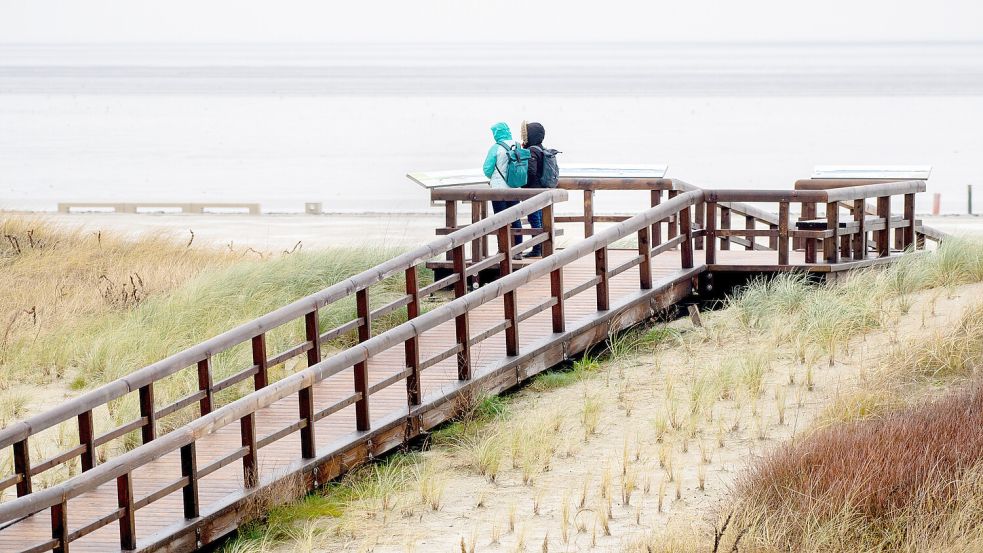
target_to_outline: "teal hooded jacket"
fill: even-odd
[[[499,146],[497,142],[502,142],[510,146],[514,144],[513,138],[510,130],[507,124],[503,122],[498,122],[491,126],[493,137],[496,143],[491,146],[486,155],[483,166],[483,172],[485,176],[489,178],[492,188],[509,188],[502,175],[506,173],[508,160],[505,149]]]

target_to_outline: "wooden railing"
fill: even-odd
[[[629,219],[630,215],[596,213],[595,201],[598,194],[610,191],[635,191],[649,194],[645,200],[652,208],[685,192],[705,190],[696,186],[677,179],[651,178],[560,178],[557,185],[560,189],[583,192],[581,213],[576,215],[555,215],[555,222],[558,226],[557,235],[562,235],[562,225],[574,223],[583,225],[583,236],[588,237],[593,235],[598,224],[622,222]],[[496,200],[522,200],[538,193],[543,189],[494,189],[481,187],[448,187],[431,189],[431,200],[444,202],[445,214],[445,226],[436,229],[436,234],[443,235],[462,227],[460,220],[461,204],[470,204],[463,212],[470,213],[470,223],[478,222],[490,214],[489,202]],[[729,228],[731,217],[743,218],[746,229],[766,229],[778,233],[778,219],[774,214],[745,203],[724,201],[718,204],[721,221]],[[682,227],[680,217],[674,214],[651,225],[650,237],[653,247],[661,245],[665,241],[673,241],[680,235]],[[703,235],[705,210],[702,198],[696,204],[692,220],[688,223],[695,234],[694,249],[703,249]],[[728,248],[730,243],[756,250],[777,250],[777,239],[771,236],[766,243],[757,243],[753,240],[734,236],[725,238],[723,247]],[[487,240],[473,242],[470,249],[469,264],[480,263],[489,255]],[[522,234],[537,235],[532,229],[522,229]],[[537,242],[525,242],[523,250],[532,247]]]
[[[357,431],[370,430],[368,411],[371,395],[405,379],[408,408],[398,416],[410,420],[421,402],[419,387],[420,372],[442,359],[457,355],[460,381],[472,379],[468,348],[504,331],[507,356],[518,355],[521,322],[542,311],[551,310],[553,333],[565,332],[564,302],[576,295],[593,289],[598,310],[607,310],[611,305],[609,279],[635,266],[640,266],[638,289],[652,289],[651,259],[675,245],[681,248],[680,268],[693,268],[691,207],[703,197],[701,192],[687,192],[556,253],[552,250],[552,204],[566,197],[566,191],[548,191],[417,250],[404,255],[306,300],[273,320],[282,321],[295,314],[315,319],[316,308],[329,298],[362,292],[368,284],[404,270],[409,280],[405,305],[413,306],[423,291],[413,289],[413,268],[421,260],[453,249],[457,273],[452,277],[459,297],[426,313],[411,312],[410,320],[373,337],[360,335],[360,343],[323,360],[316,358],[318,333],[312,328],[309,340],[297,348],[310,353],[310,366],[205,415],[65,482],[0,505],[0,522],[8,522],[51,508],[51,539],[33,550],[67,550],[68,543],[109,523],[120,521],[120,542],[123,549],[133,548],[136,542],[135,511],[169,494],[182,489],[185,518],[196,518],[201,511],[197,489],[199,480],[231,462],[242,462],[244,489],[254,488],[273,474],[263,474],[257,462],[258,449],[297,432],[302,435],[298,461],[315,456],[314,422],[355,403]],[[508,223],[539,209],[544,209],[545,259],[515,272],[511,271]],[[494,256],[503,276],[481,289],[464,295],[464,243],[495,233],[499,253]],[[67,514],[75,498],[115,479],[120,499],[120,507],[74,530],[67,525]],[[181,455],[182,477],[141,499],[133,496],[134,470],[174,451]],[[196,466],[196,441],[238,421],[243,445],[206,467]],[[295,394],[302,405],[298,419],[280,430],[263,437],[256,435],[256,411]],[[317,412],[312,410],[313,385],[354,366],[353,393]],[[369,388],[360,370],[372,357],[397,346],[405,351],[406,367]],[[417,344],[422,333],[454,320],[457,331],[456,345],[429,360],[420,360]],[[468,313],[496,298],[504,298],[503,322],[473,337],[468,330]],[[550,279],[550,298],[525,312],[518,312],[514,294],[520,287],[547,275]],[[594,257],[595,276],[569,290],[563,287],[563,268],[585,256]],[[657,247],[651,247],[649,232],[653,223],[675,215],[685,224],[683,234]],[[616,267],[608,267],[608,245],[633,234],[638,240],[638,255]],[[107,396],[85,396],[59,411],[61,420],[88,411]],[[6,431],[6,441],[20,444],[30,436],[30,422]],[[270,322],[237,329],[236,339],[256,337]],[[144,370],[135,381],[145,387],[163,368],[156,366],[152,372]],[[185,357],[162,366],[175,367],[189,360]],[[47,414],[42,424],[54,423],[57,418]],[[367,315],[364,298],[359,303],[363,318]],[[197,356],[189,354],[192,364]]]
[[[485,266],[512,259],[502,252],[485,259],[482,266],[465,266],[464,245],[500,231],[506,216],[488,219],[399,256],[323,290],[84,394],[41,414],[0,429],[0,448],[12,448],[14,471],[0,479],[0,489],[16,486],[17,497],[32,495],[34,478],[60,465],[79,459],[83,474],[97,466],[96,448],[138,430],[143,445],[158,440],[158,420],[170,415],[191,410],[191,416],[204,417],[217,409],[214,395],[252,377],[254,391],[270,386],[269,368],[305,354],[309,366],[321,362],[321,344],[354,331],[360,343],[370,339],[373,320],[405,307],[409,320],[420,314],[420,298],[445,287],[453,286],[457,297],[465,295],[467,279]],[[80,439],[78,445],[37,463],[32,463],[30,438],[47,429],[74,419]],[[140,413],[137,418],[97,435],[93,421],[93,411],[132,393],[137,393]],[[157,405],[154,392],[155,384],[172,375],[189,370],[197,374],[198,390],[167,405]],[[249,344],[252,354],[252,364],[218,382],[213,380],[212,357],[241,344]],[[277,328],[302,319],[305,330],[305,341],[272,355],[267,350],[266,335]],[[422,287],[418,286],[417,265],[445,252],[450,254],[457,269],[452,275]],[[355,295],[356,317],[325,332],[319,326],[319,309]],[[405,295],[371,310],[369,300],[370,287],[400,273],[405,273]],[[306,419],[297,425],[305,453],[313,453],[315,445],[311,424],[331,412],[313,412],[313,401],[309,389],[300,396]],[[368,391],[364,364],[355,369],[355,394],[348,400],[356,405],[358,429],[368,428]],[[513,215],[524,216],[540,209],[551,214],[553,203],[566,200],[567,192],[556,190],[537,195],[510,211]],[[406,345],[408,358],[415,359],[405,374],[411,403],[419,401],[419,371],[437,361],[416,359],[415,343]],[[470,372],[466,321],[459,333],[458,357],[462,376]],[[551,250],[549,232],[536,238]]]
[[[915,239],[917,224],[914,212],[915,193],[926,191],[925,181],[907,181],[825,189],[780,191],[746,190],[708,190],[705,195],[706,211],[707,265],[716,264],[717,249],[728,249],[730,237],[741,236],[750,241],[757,237],[766,237],[777,242],[777,265],[789,265],[789,254],[794,241],[800,241],[804,250],[804,263],[809,264],[821,263],[834,264],[846,260],[865,260],[871,252],[867,235],[874,234],[873,253],[878,257],[888,257],[891,252],[891,232],[897,236],[896,246],[898,250],[920,246]],[[722,217],[720,206],[721,202],[762,203],[777,204],[778,229],[736,229],[731,227],[729,219]],[[903,202],[903,216],[892,216],[891,205],[894,197],[900,197]],[[874,199],[877,205],[875,217],[868,217],[864,203],[869,199]],[[797,203],[801,205],[799,221],[793,223],[790,216],[791,206]],[[817,219],[816,208],[820,205],[826,207],[822,219]],[[849,206],[849,219],[841,218],[841,214]],[[822,260],[817,257],[821,246]]]
[[[802,179],[795,182],[795,190],[824,190],[844,188],[875,184],[883,184],[891,182],[897,182],[889,179]],[[925,240],[940,243],[945,237],[945,233],[934,228],[923,225],[920,221],[916,221],[915,240],[921,246]],[[877,215],[877,204],[865,203],[862,208],[867,215]],[[903,234],[895,232],[894,248],[899,250],[903,249],[902,244]],[[803,213],[804,217],[808,216],[817,217],[816,205],[803,206],[804,210],[808,209],[808,213]],[[852,217],[856,216],[855,210],[857,206],[844,203],[840,205],[847,209]]]
[[[943,234],[923,226],[914,217],[914,198],[916,193],[925,191],[925,181],[816,180],[798,181],[795,190],[705,190],[677,179],[630,179],[602,178],[580,179],[564,178],[558,183],[562,189],[583,191],[583,215],[555,216],[556,223],[583,223],[586,237],[593,235],[596,223],[616,223],[630,218],[622,215],[599,215],[594,212],[594,194],[603,190],[630,190],[649,191],[651,206],[661,205],[664,193],[669,200],[686,191],[700,191],[703,195],[696,204],[693,219],[688,223],[695,238],[693,249],[703,249],[705,236],[710,242],[706,256],[708,264],[716,263],[717,251],[740,247],[746,250],[775,250],[777,265],[789,265],[789,251],[803,251],[805,264],[838,263],[842,260],[864,260],[872,251],[879,257],[887,257],[892,250],[901,251],[912,245],[923,248],[925,239],[941,240]],[[470,202],[473,222],[487,215],[487,202],[494,200],[518,200],[536,193],[535,189],[444,188],[432,190],[432,199],[445,201],[448,227],[437,230],[438,234],[454,229],[459,202]],[[683,224],[675,215],[651,225],[650,239],[653,246],[659,246],[665,240],[672,242],[680,233]],[[480,263],[487,254],[487,248],[476,242],[471,249],[470,263]],[[892,215],[891,206],[894,195],[901,197],[903,215]],[[799,204],[797,221],[790,219],[795,204]],[[771,204],[774,213],[756,204]],[[824,207],[821,220],[817,207]],[[876,238],[872,241],[866,240],[869,233]],[[736,220],[743,219],[743,224],[735,225]]]

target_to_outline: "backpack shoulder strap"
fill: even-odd
[[[505,176],[502,172],[498,165],[498,161],[496,158],[495,168],[496,172],[500,175],[503,180],[507,182],[507,178]],[[502,141],[496,141],[496,144],[506,150],[507,153],[512,149]]]

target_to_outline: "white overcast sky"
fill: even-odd
[[[983,0],[686,0],[629,2],[620,0],[565,1],[381,0],[372,1],[304,0],[178,0],[156,1],[132,0],[0,0],[0,42],[281,42],[528,41],[862,41],[983,40]]]

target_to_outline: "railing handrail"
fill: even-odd
[[[514,200],[524,200],[553,189],[535,188],[490,188],[486,186],[479,187],[448,187],[431,189],[431,200],[479,201],[483,201],[503,199]]]
[[[701,200],[703,192],[691,190],[604,230],[569,247],[501,278],[487,285],[344,350],[328,358],[189,422],[165,435],[94,467],[88,471],[61,483],[0,505],[0,524],[33,514],[91,490],[259,410],[407,340],[536,279],[689,207]],[[477,224],[481,228],[489,227],[488,221],[498,226],[506,225],[520,215],[544,207],[543,202],[527,200]],[[566,191],[551,190],[543,199],[566,198]],[[461,230],[459,238],[462,244],[474,238],[475,233]],[[455,242],[451,234],[436,243]]]
[[[846,187],[826,190],[827,198],[827,203],[896,195],[913,194],[926,191],[926,182],[922,180],[908,180],[885,183],[872,184],[850,187]]]
[[[705,200],[709,202],[738,201],[743,202],[806,202],[825,203],[922,192],[926,189],[925,181],[915,180],[863,185],[823,190],[767,190],[747,189],[705,190]]]
[[[207,357],[211,356],[300,317],[312,310],[337,301],[419,263],[483,236],[518,217],[526,216],[547,206],[567,199],[568,194],[565,190],[551,189],[540,189],[525,202],[464,228],[453,232],[312,294],[149,365],[61,404],[48,411],[14,423],[0,430],[0,448],[8,447],[34,434],[70,419],[188,367]]]

